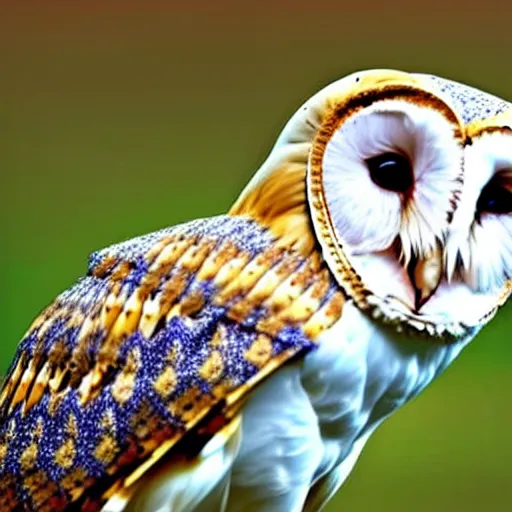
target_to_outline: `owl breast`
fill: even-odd
[[[268,510],[300,510],[312,485],[335,474],[334,481],[330,480],[328,486],[333,492],[349,474],[369,436],[386,417],[425,388],[435,376],[442,372],[459,353],[468,340],[444,346],[416,339],[412,340],[391,330],[387,331],[372,322],[349,302],[345,307],[342,317],[334,327],[321,336],[318,349],[302,360],[280,369],[253,394],[243,411],[243,431],[241,447],[233,466],[229,510],[263,509]]]

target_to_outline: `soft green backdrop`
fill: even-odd
[[[326,83],[359,68],[389,67],[432,72],[471,83],[512,99],[512,69],[510,63],[510,18],[512,9],[495,0],[479,3],[433,0],[426,3],[364,1],[353,3],[314,1],[239,2],[198,0],[179,6],[153,0],[134,2],[19,2],[0,5],[0,192],[1,196],[0,307],[3,328],[0,347],[0,365],[3,372],[22,333],[39,310],[84,271],[87,254],[93,249],[180,221],[224,212],[269,150],[282,125],[302,101]],[[349,481],[327,510],[378,511],[499,511],[512,510],[512,454],[510,400],[512,354],[510,308],[506,309],[436,384],[387,422],[369,443]]]

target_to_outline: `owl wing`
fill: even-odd
[[[316,251],[304,255],[279,244],[270,231],[246,217],[223,216],[193,221],[119,244],[91,255],[87,275],[60,296],[38,316],[21,341],[0,392],[0,510],[98,510],[111,496],[121,494],[161,459],[176,452],[193,457],[218,432],[231,429],[244,398],[253,387],[288,360],[315,348],[316,336],[340,317],[343,297]]]

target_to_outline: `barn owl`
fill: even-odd
[[[0,510],[5,511],[260,511],[320,511],[349,475],[368,438],[387,417],[416,395],[447,367],[509,297],[512,260],[512,110],[507,102],[467,86],[433,76],[389,70],[372,70],[351,74],[327,86],[304,103],[289,120],[268,157],[226,215],[191,221],[103,249],[91,254],[86,275],[60,296],[35,319],[19,344],[0,393]]]

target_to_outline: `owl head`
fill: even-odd
[[[373,70],[354,73],[326,87],[304,103],[285,126],[269,156],[235,204],[230,213],[250,215],[273,230],[282,242],[307,253],[319,247],[329,268],[349,298],[374,318],[403,330],[412,330],[433,338],[456,338],[472,333],[488,321],[510,293],[512,266],[512,108],[507,102],[467,86],[433,76],[386,70]]]

